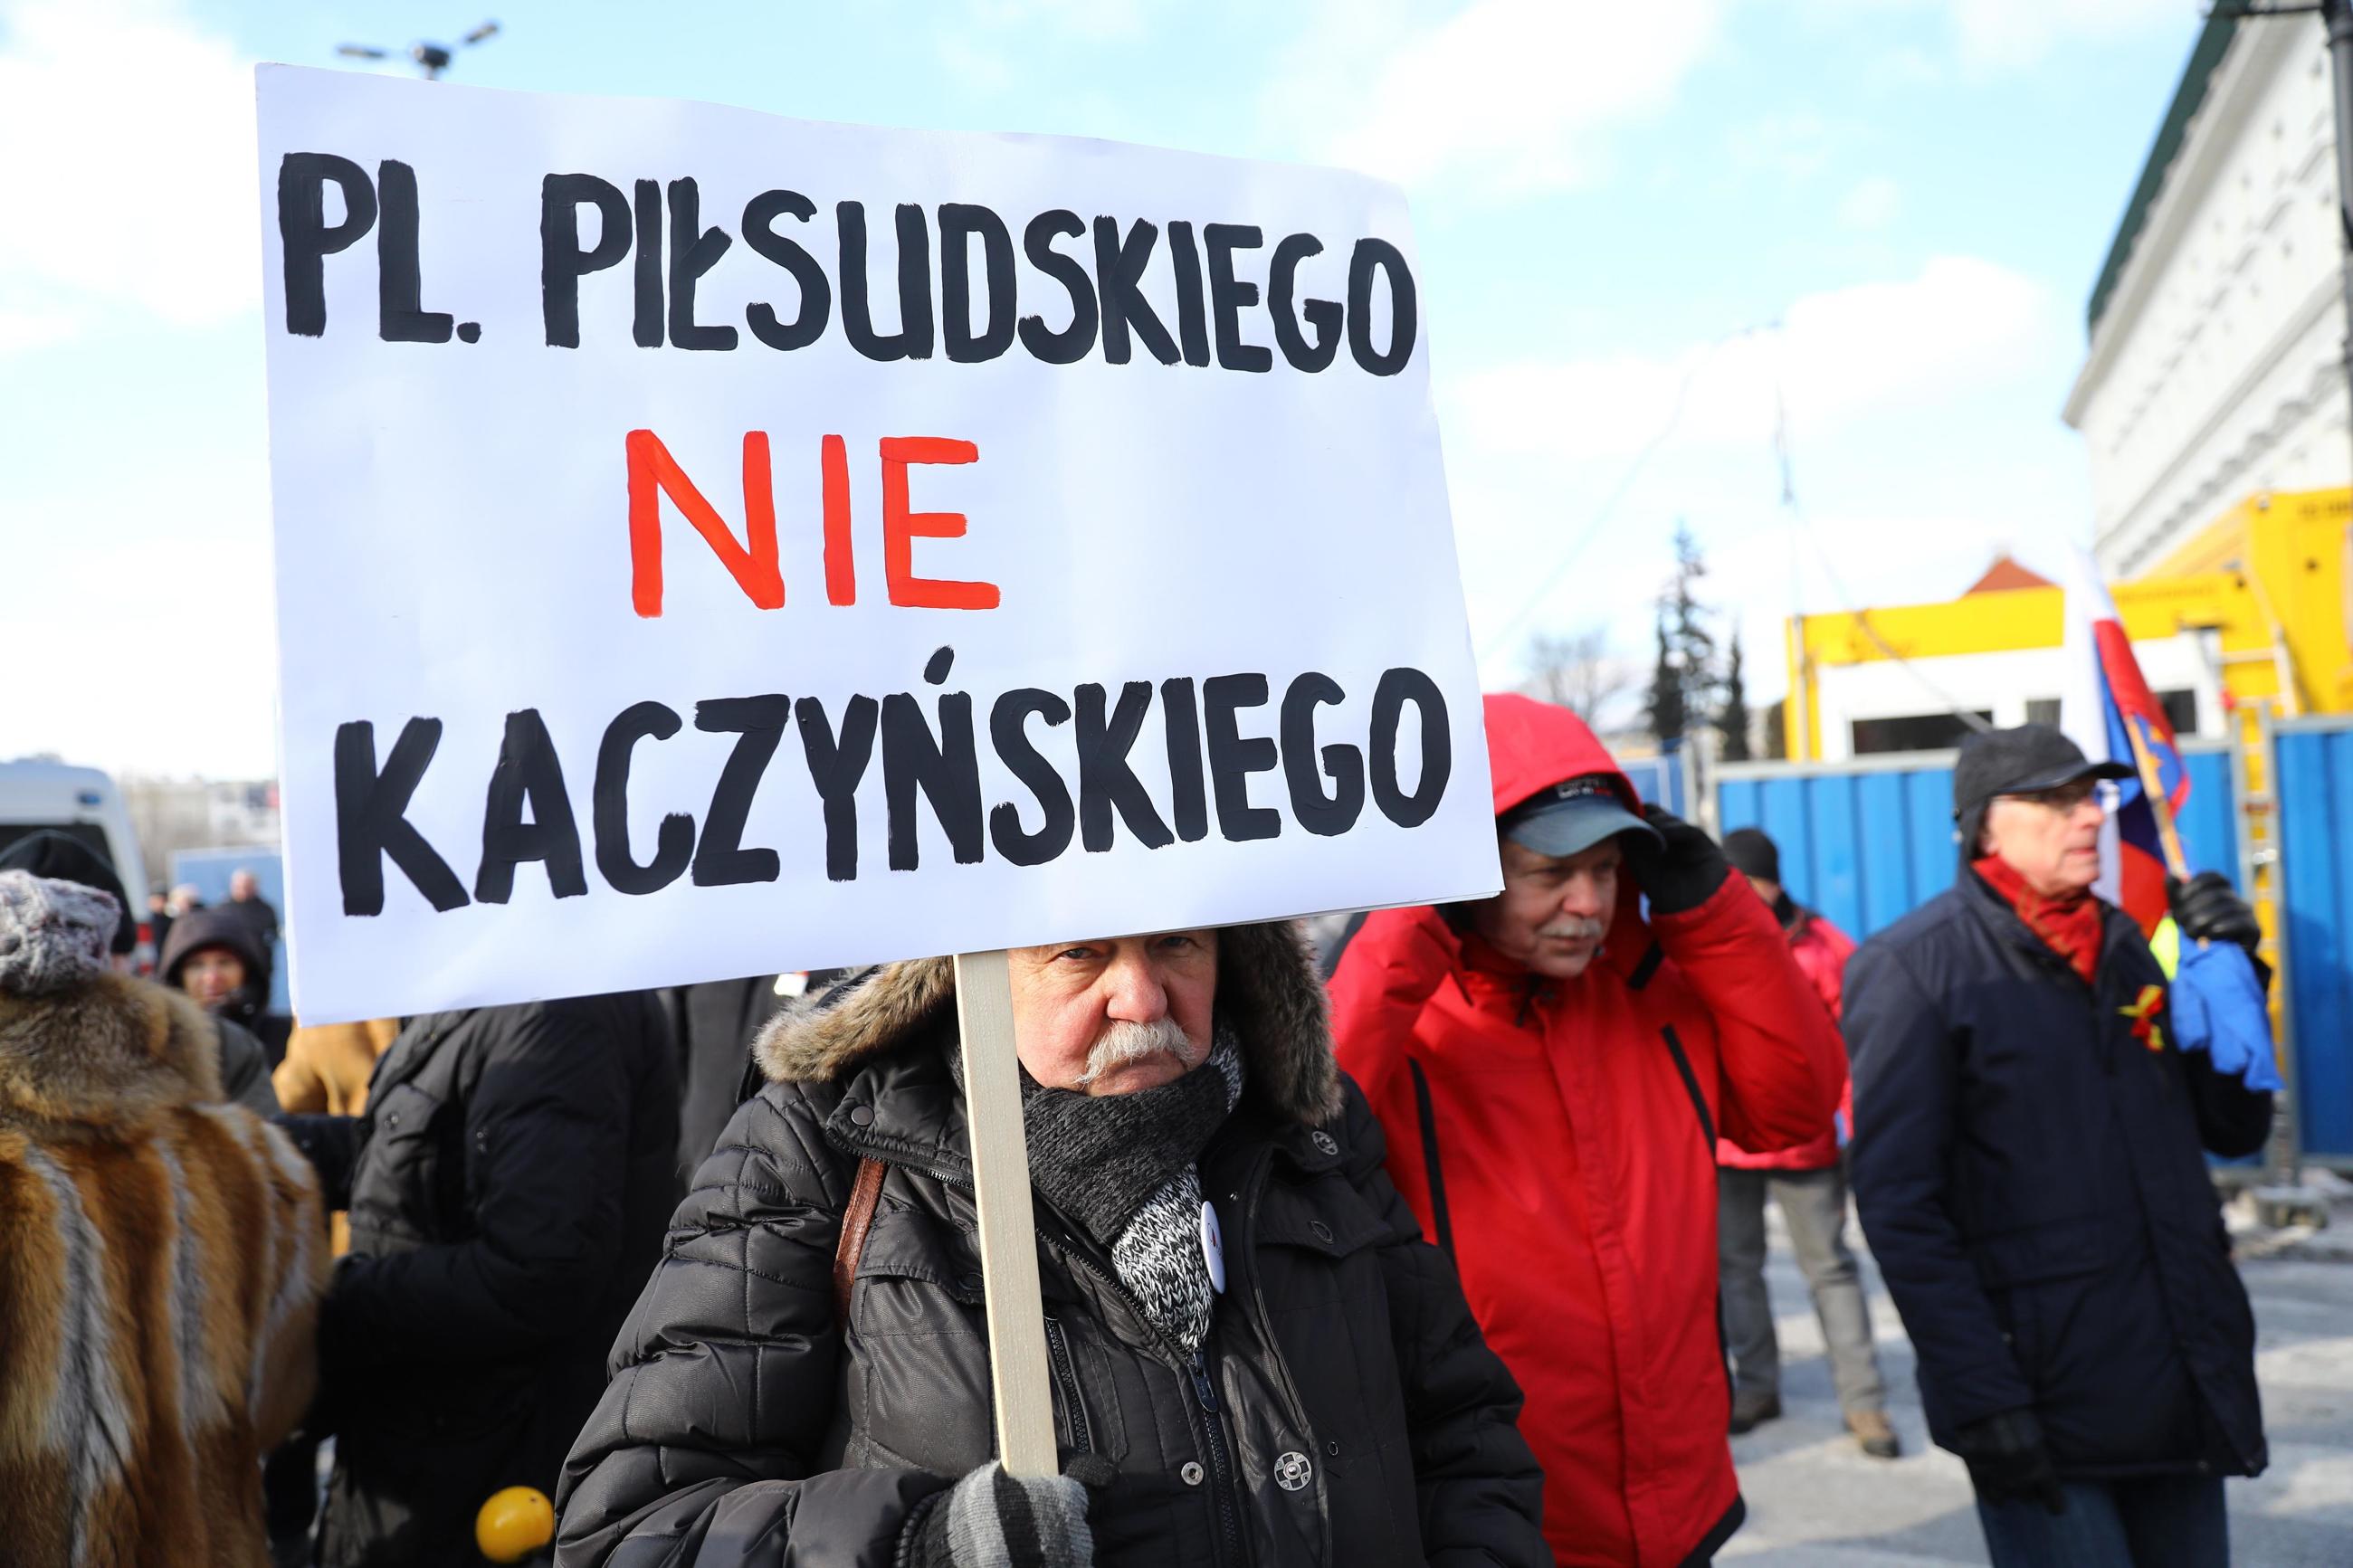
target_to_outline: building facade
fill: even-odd
[[[172,856],[186,849],[216,847],[257,847],[276,850],[281,833],[277,785],[274,781],[226,781],[126,775],[119,782],[122,796],[136,826],[151,881],[164,886]]]
[[[2151,574],[2242,499],[2263,492],[2331,489],[2353,480],[2353,433],[2343,361],[2344,319],[2332,85],[2325,34],[2314,15],[2245,19],[2219,14],[2207,22],[2127,206],[2088,305],[2088,355],[2065,405],[2064,418],[2085,437],[2094,499],[2095,554],[2108,577],[2126,580]]]

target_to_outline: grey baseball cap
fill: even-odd
[[[1615,775],[1593,773],[1566,780],[1539,791],[1501,816],[1498,826],[1504,836],[1536,853],[1555,859],[1576,855],[1617,834],[1639,831],[1664,842],[1655,828],[1627,807]]]

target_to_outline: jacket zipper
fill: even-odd
[[[1205,1351],[1195,1350],[1186,1365],[1197,1401],[1203,1414],[1204,1447],[1211,1459],[1211,1473],[1227,1557],[1237,1563],[1247,1563],[1234,1502],[1238,1485],[1213,1384],[1208,1375]],[[1038,1237],[1052,1246],[1070,1264],[1083,1269],[1129,1304],[1139,1322],[1170,1352],[1182,1352],[1176,1342],[1162,1333],[1143,1310],[1140,1300],[1122,1282],[1066,1245],[1041,1224],[1032,1226]],[[913,1166],[938,1182],[969,1192],[974,1189],[970,1176],[936,1167]],[[1047,1321],[1050,1362],[1053,1346],[1062,1338],[1059,1324],[1050,1317]],[[1082,1419],[1074,1398],[1071,1405],[1074,1425]],[[878,1155],[888,1163],[905,1163]]]
[[[1253,1325],[1261,1343],[1271,1348],[1278,1342],[1259,1274],[1255,1267],[1255,1225],[1261,1193],[1271,1161],[1271,1151],[1262,1152],[1246,1172],[1240,1193],[1230,1194],[1237,1205],[1241,1258],[1250,1283],[1250,1301]],[[1287,1361],[1277,1352],[1271,1361],[1290,1415],[1305,1440],[1309,1452],[1315,1450],[1314,1433]],[[1330,1552],[1330,1520],[1327,1507],[1316,1510],[1322,1529],[1319,1561]]]
[[[1081,1397],[1075,1365],[1066,1335],[1057,1319],[1048,1315],[1043,1321],[1054,1374],[1064,1392],[1072,1447],[1079,1453],[1093,1452],[1088,1419]]]
[[[1236,1561],[1243,1560],[1242,1545],[1232,1500],[1235,1480],[1222,1418],[1204,1351],[1196,1350],[1190,1358],[1189,1370],[1195,1395],[1203,1414],[1203,1424],[1220,1521],[1227,1548]]]
[[[1184,1359],[1180,1345],[1161,1332],[1142,1310],[1141,1302],[1124,1284],[1039,1225],[1036,1234],[1054,1247],[1069,1265],[1082,1270],[1130,1305],[1137,1321],[1176,1359],[1181,1359],[1201,1413],[1202,1447],[1210,1459],[1210,1475],[1225,1549],[1220,1560],[1247,1563],[1236,1505],[1238,1484],[1214,1384],[1208,1374],[1206,1351],[1197,1350]]]

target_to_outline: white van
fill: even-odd
[[[142,925],[146,921],[149,884],[132,818],[114,782],[102,771],[45,761],[0,762],[0,849],[37,828],[51,828],[70,835],[104,855],[113,867],[132,902],[131,918]]]

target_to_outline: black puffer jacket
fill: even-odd
[[[750,1047],[761,1026],[785,1005],[787,997],[777,993],[776,975],[675,986],[659,993],[674,1035],[681,1089],[679,1172],[681,1188],[689,1184],[744,1096]]]
[[[1848,965],[1843,1018],[1854,1083],[1853,1189],[1872,1247],[1919,1357],[1919,1381],[1932,1435],[1950,1447],[1957,1429],[2010,1409],[2033,1409],[2062,1473],[2084,1477],[2179,1472],[2255,1475],[2266,1461],[2253,1366],[2253,1326],[2200,1148],[2233,1156],[2259,1150],[2270,1127],[2271,1099],[2216,1072],[2204,1053],[2181,1053],[2161,1036],[2138,1039],[2129,1008],[2165,976],[2132,919],[2108,908],[2095,988],[2085,984],[1978,876],[1964,869],[1957,886],[1864,943]]]
[[[332,1207],[349,1207],[352,1252],[339,1264],[321,1316],[322,1427],[337,1435],[336,1466],[321,1536],[326,1566],[474,1563],[473,1516],[491,1492],[518,1483],[553,1491],[564,1455],[605,1384],[604,1352],[659,1254],[662,1220],[675,1202],[676,1074],[665,1021],[650,994],[566,1000],[414,1017],[377,1061],[364,1118],[296,1116],[282,1121],[321,1169]]]
[[[890,966],[816,1010],[777,1019],[759,1043],[771,1084],[738,1111],[672,1223],[665,1258],[616,1346],[617,1376],[565,1466],[557,1562],[627,1568],[891,1563],[910,1507],[992,1456],[990,1380],[964,1110],[945,1058],[955,1039],[950,965],[934,961]],[[1334,1565],[1345,1568],[1549,1563],[1539,1529],[1541,1476],[1514,1425],[1520,1397],[1470,1317],[1446,1256],[1425,1242],[1382,1171],[1383,1138],[1353,1086],[1341,1087],[1312,964],[1292,928],[1258,926],[1221,932],[1219,1008],[1241,1040],[1249,1077],[1242,1103],[1202,1155],[1202,1182],[1223,1218],[1229,1279],[1202,1355],[1191,1363],[1146,1324],[1100,1249],[1039,1199],[1039,1258],[1062,1451],[1101,1455],[1117,1470],[1090,1506],[1098,1564]],[[846,1343],[833,1307],[832,1273],[841,1215],[860,1156],[889,1167],[854,1287]]]

